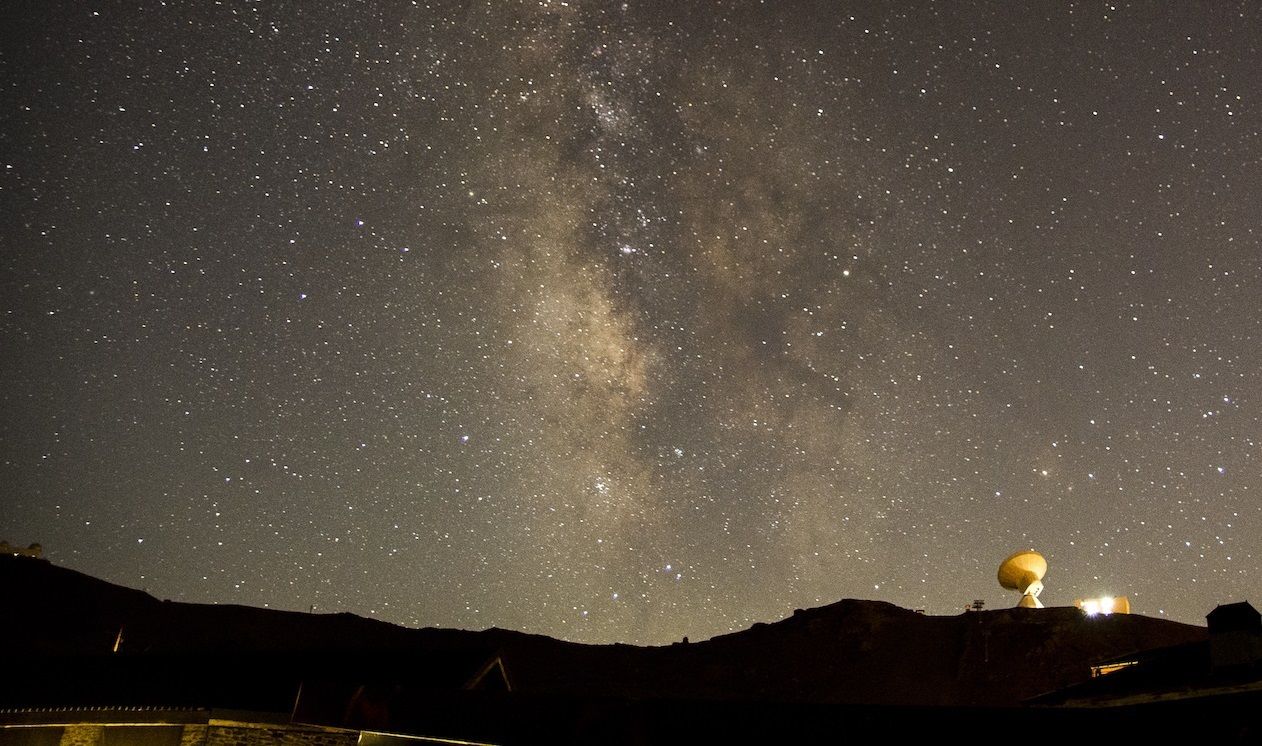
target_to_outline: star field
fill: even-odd
[[[0,538],[43,544],[49,560],[175,600],[353,612],[407,625],[519,629],[588,642],[698,640],[846,597],[873,598],[947,615],[980,597],[993,607],[1016,603],[994,580],[999,561],[1026,546],[1047,556],[1046,605],[1107,593],[1129,595],[1135,612],[1198,624],[1216,603],[1258,597],[1262,564],[1262,211],[1262,7],[1252,3],[622,3],[612,2],[220,3],[171,1],[104,4],[45,2],[9,14],[0,61],[0,236]]]

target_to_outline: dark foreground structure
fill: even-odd
[[[978,740],[1016,737],[1034,744],[1072,739],[1126,738],[1223,743],[1262,743],[1257,714],[1262,706],[1262,624],[1249,604],[1228,604],[1210,612],[1208,629],[1137,616],[1091,618],[1074,608],[1012,609],[931,618],[876,601],[844,601],[713,640],[660,647],[580,645],[508,631],[411,630],[346,615],[318,615],[165,602],[27,557],[0,557],[0,587],[5,595],[0,647],[7,673],[0,681],[0,745],[209,745],[473,743],[478,744],[867,743],[879,740]]]
[[[1106,708],[1063,708],[1041,707],[993,708],[916,707],[661,700],[563,700],[515,695],[422,695],[423,704],[372,726],[323,725],[284,713],[182,708],[41,708],[0,710],[0,744],[76,746],[124,744],[144,746],[255,746],[270,745],[349,746],[356,744],[464,743],[479,744],[871,743],[886,740],[973,741],[1017,735],[1026,743],[1064,743],[1068,737],[1151,740],[1162,744],[1184,739],[1191,743],[1258,743],[1259,732],[1254,715],[1262,700],[1256,690],[1252,693]]]

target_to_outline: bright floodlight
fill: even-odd
[[[1020,592],[1023,596],[1016,606],[1028,608],[1044,608],[1038,597],[1043,589],[1042,579],[1047,571],[1047,562],[1043,556],[1032,550],[1025,550],[1014,553],[999,566],[998,579],[1002,587]]]
[[[1084,611],[1087,616],[1118,614],[1130,614],[1130,605],[1128,597],[1124,596],[1116,597],[1104,596],[1097,598],[1075,600],[1075,605]]]

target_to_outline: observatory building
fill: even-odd
[[[998,581],[1003,588],[1020,592],[1022,596],[1017,606],[1027,608],[1044,608],[1038,597],[1044,588],[1042,580],[1047,570],[1047,562],[1041,554],[1032,550],[1023,550],[1010,555],[998,568]]]

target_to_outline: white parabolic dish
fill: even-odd
[[[1015,553],[1008,557],[1000,566],[998,572],[998,579],[1001,586],[1008,589],[1023,592],[1035,581],[1042,580],[1047,570],[1047,561],[1041,554],[1032,550],[1024,550]]]

